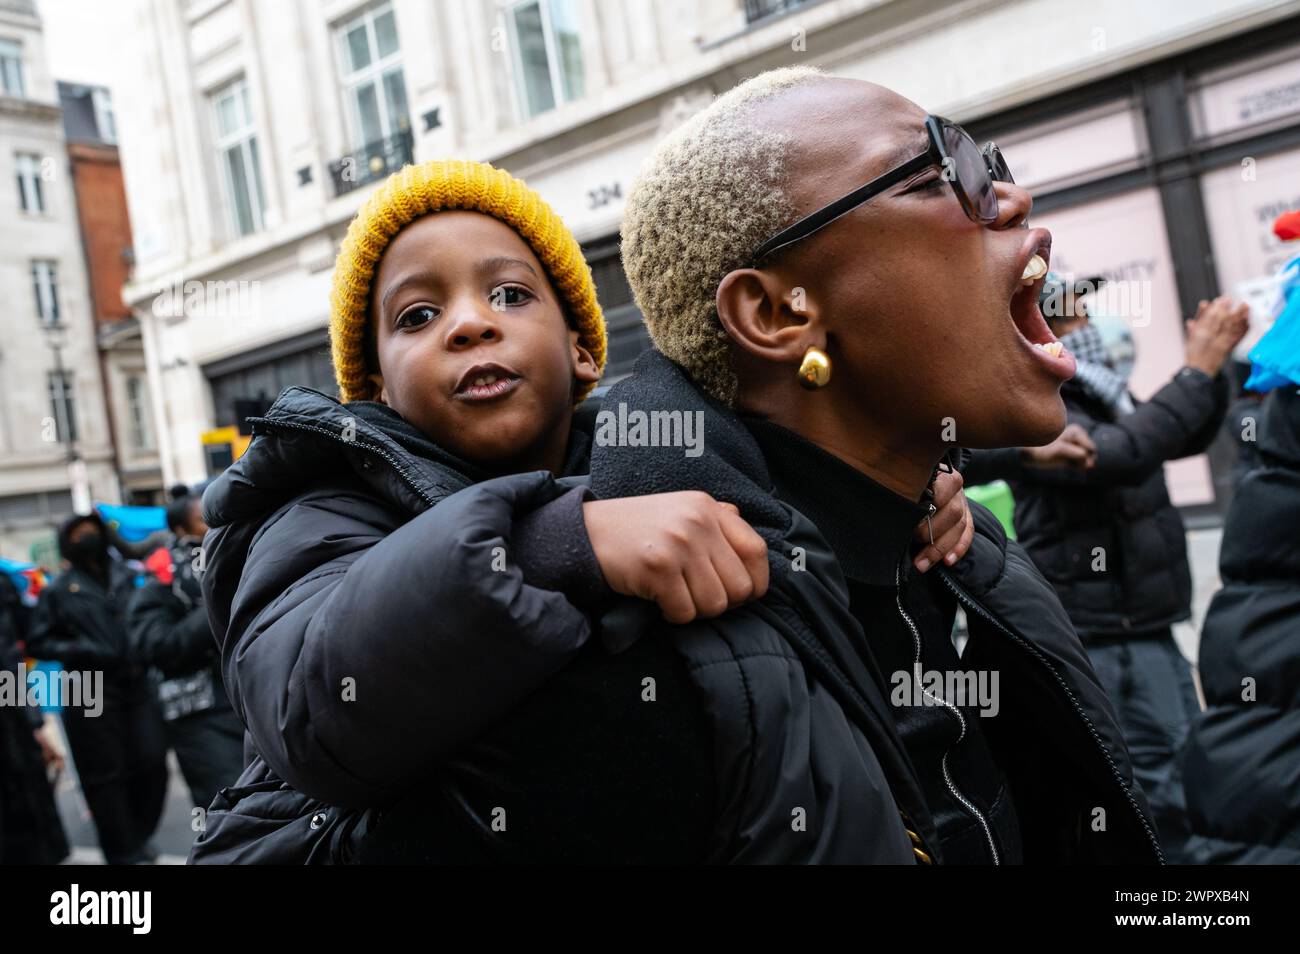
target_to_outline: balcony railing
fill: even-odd
[[[371,143],[330,163],[329,168],[336,196],[340,196],[367,184],[381,179],[413,161],[413,136],[409,129]]]

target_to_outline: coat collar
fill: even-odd
[[[759,418],[744,417],[745,424],[760,444],[779,497],[806,516],[821,530],[848,578],[878,586],[894,586],[900,561],[904,561],[917,523],[926,515],[927,507],[892,492],[839,458],[784,427]]]

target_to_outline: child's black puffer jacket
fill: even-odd
[[[346,861],[367,821],[364,809],[390,801],[416,773],[476,736],[573,657],[591,635],[588,619],[576,605],[604,588],[581,518],[581,501],[590,494],[578,479],[557,480],[541,471],[488,480],[432,445],[388,408],[368,403],[346,405],[306,388],[290,388],[255,425],[251,447],[205,493],[204,593],[230,699],[246,728],[246,773],[217,798],[190,861]],[[583,472],[590,439],[576,423],[567,465]]]

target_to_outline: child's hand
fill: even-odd
[[[937,509],[928,524],[924,519],[919,523],[914,535],[916,541],[926,545],[914,558],[914,565],[922,574],[941,560],[950,567],[965,555],[973,539],[973,522],[962,487],[964,482],[960,473],[955,470],[951,472],[940,472],[934,482],[934,503]],[[932,531],[934,543],[930,544]]]
[[[666,621],[680,625],[699,617],[712,617],[765,593],[768,585],[767,545],[732,505],[718,502],[704,492],[688,491],[584,502],[584,520],[595,555],[608,585],[616,592],[657,602]]]

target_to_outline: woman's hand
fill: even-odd
[[[934,504],[938,510],[928,521],[921,520],[913,537],[916,541],[925,545],[914,558],[914,565],[918,571],[924,573],[932,566],[941,561],[950,566],[956,563],[969,549],[974,533],[973,521],[962,489],[964,482],[961,474],[955,470],[950,472],[940,472],[934,480]]]
[[[718,615],[766,592],[769,581],[766,543],[729,503],[720,503],[704,492],[688,491],[584,502],[584,518],[591,543],[606,582],[615,592],[657,602],[667,622],[678,624]]]

